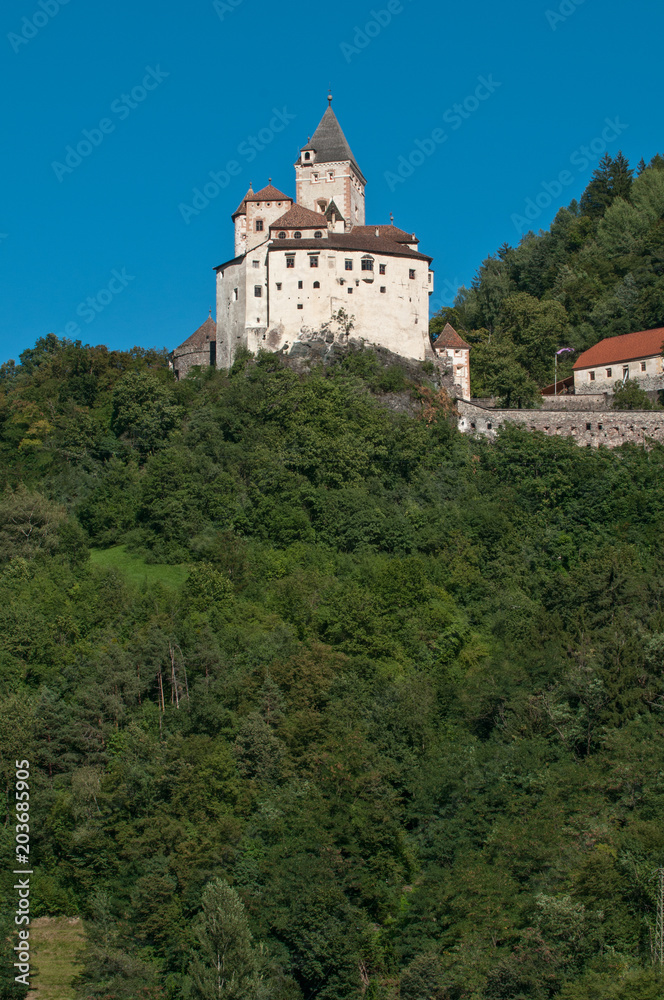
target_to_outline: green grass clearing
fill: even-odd
[[[27,1000],[74,1000],[75,996],[71,983],[82,969],[78,957],[83,946],[85,938],[82,922],[77,918],[58,917],[60,918],[42,918],[32,921],[30,928],[31,958],[32,971],[30,991]]]
[[[107,549],[91,549],[91,564],[97,566],[109,569],[116,569],[123,574],[130,583],[140,587],[144,582],[153,583],[160,583],[165,586],[178,589],[184,584],[188,575],[188,567],[184,565],[151,564],[147,563],[140,557],[127,551],[126,546],[122,545]]]

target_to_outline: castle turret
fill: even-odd
[[[366,182],[331,106],[332,98],[330,94],[328,108],[313,136],[301,150],[300,157],[296,164],[296,203],[313,211],[326,213],[333,200],[344,219],[346,229],[365,224],[365,192]]]

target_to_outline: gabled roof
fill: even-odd
[[[406,246],[384,238],[357,236],[352,233],[336,233],[330,232],[322,245],[320,239],[276,239],[268,247],[269,252],[284,250],[291,252],[299,250],[305,250],[316,249],[328,251],[334,250],[367,251],[373,253],[407,258],[431,262],[432,258]]]
[[[354,226],[352,232],[358,235],[374,236],[378,229],[380,237],[388,238],[398,243],[413,244],[419,244],[420,241],[412,233],[408,233],[391,224],[379,226]]]
[[[270,225],[270,230],[281,229],[316,228],[327,230],[327,217],[321,213],[310,210],[300,205],[295,204],[282,216]]]
[[[251,184],[245,196],[239,206],[233,214],[232,217],[233,221],[237,217],[241,215],[246,215],[246,203],[249,197],[254,194]]]
[[[576,370],[661,355],[664,342],[664,328],[658,328],[651,330],[606,338],[580,355],[573,367]]]
[[[463,341],[451,324],[447,323],[443,330],[433,343],[435,349],[443,348],[452,349],[463,349],[467,350],[471,349],[469,344]]]
[[[216,341],[217,331],[217,327],[216,322],[210,316],[201,327],[200,327],[186,340],[175,350],[181,350],[186,347],[192,349],[205,347],[211,341]]]
[[[253,202],[265,202],[284,201],[293,202],[292,198],[277,189],[270,183],[258,192],[252,192],[248,194],[245,200]]]
[[[338,207],[333,199],[328,206],[325,213],[325,216],[328,221],[332,221],[333,214],[336,215],[337,220],[345,221],[344,217],[342,213]]]
[[[328,106],[313,136],[308,144],[302,147],[302,152],[309,150],[316,152],[316,163],[324,163],[350,161],[361,179],[367,183],[359,167],[341,127],[331,106]]]

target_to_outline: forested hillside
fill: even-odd
[[[621,152],[614,158],[604,156],[581,199],[560,210],[548,231],[530,232],[515,246],[505,245],[483,262],[470,289],[462,289],[454,309],[444,309],[434,321],[432,331],[439,332],[448,320],[473,346],[471,357],[472,393],[476,396],[498,396],[510,405],[530,405],[537,400],[538,389],[554,381],[553,360],[557,348],[568,346],[581,352],[605,337],[664,326],[664,157],[656,156],[647,167],[642,160],[636,175]],[[569,375],[574,358],[561,358],[560,376]]]
[[[664,864],[664,676],[663,449],[597,451],[508,428],[494,445],[458,435],[444,394],[379,365],[371,352],[349,352],[334,365],[300,376],[274,357],[239,358],[229,375],[207,370],[177,384],[155,352],[120,353],[62,343],[50,336],[0,372],[0,762],[9,811],[15,758],[32,760],[33,916],[82,915],[89,936],[79,998],[236,998],[244,1000],[489,1000],[558,997],[562,1000],[656,1000],[663,991],[651,968],[656,868]],[[3,936],[11,929],[13,832],[8,812],[1,828]],[[0,996],[22,998],[5,963]],[[399,389],[417,415],[390,410]],[[145,580],[123,573],[122,561],[145,567]]]

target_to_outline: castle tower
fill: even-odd
[[[346,230],[365,223],[365,192],[366,182],[331,106],[332,98],[331,94],[328,98],[329,106],[311,140],[302,148],[299,159],[295,165],[296,173],[296,203],[310,210],[326,213],[333,200],[343,216]]]
[[[265,242],[269,237],[270,225],[290,209],[293,203],[291,198],[273,186],[270,179],[269,184],[258,192],[254,192],[251,185],[241,204],[232,217],[235,225],[235,256],[239,257]]]

